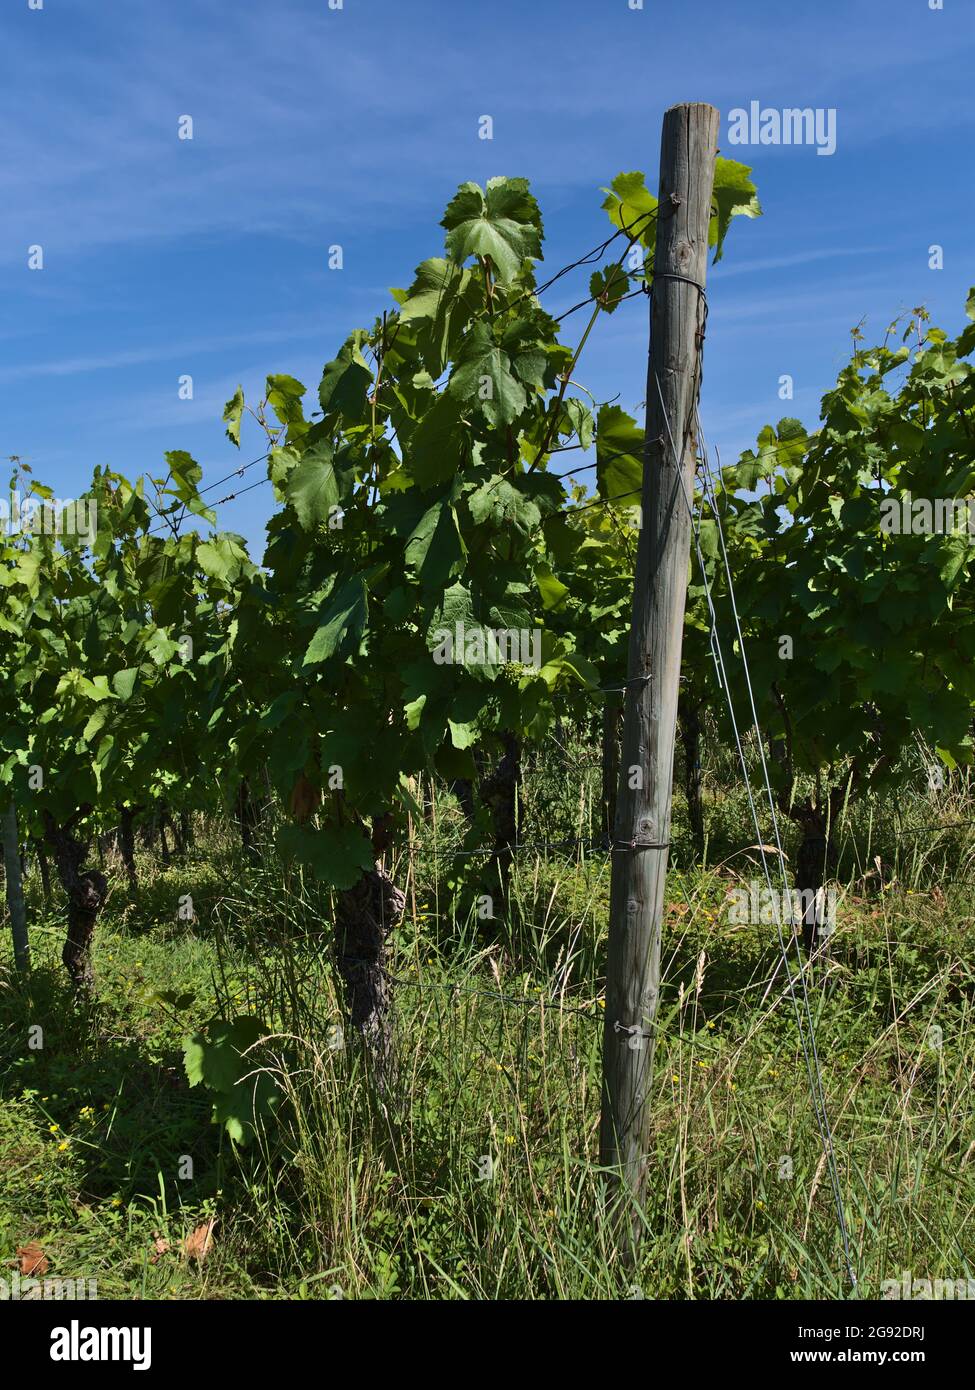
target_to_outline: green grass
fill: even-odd
[[[398,1074],[384,1101],[367,1087],[353,1049],[330,1046],[341,1013],[328,964],[328,897],[273,863],[243,866],[229,836],[214,829],[190,861],[163,869],[143,851],[135,903],[117,877],[95,943],[96,995],[87,1005],[72,1000],[60,962],[60,908],[45,915],[31,876],[33,972],[26,992],[12,980],[7,932],[0,957],[0,1259],[37,1240],[57,1276],[97,1278],[100,1298],[774,1298],[841,1297],[846,1293],[836,1220],[791,1004],[776,965],[772,928],[729,926],[724,901],[735,876],[755,877],[754,856],[722,847],[714,869],[679,868],[671,880],[641,1264],[629,1270],[612,1251],[597,1149],[607,868],[603,854],[523,856],[514,875],[515,926],[502,943],[467,922],[450,926],[453,861],[419,852],[457,839],[460,816],[444,794],[435,827],[421,826],[416,854],[398,868],[409,906],[396,940]],[[906,1268],[919,1278],[973,1278],[975,1166],[972,886],[933,877],[915,857],[879,887],[864,880],[842,897],[830,958],[810,982],[810,1000],[855,1262],[867,1297]],[[243,1150],[211,1121],[211,1097],[184,1077],[182,1043],[212,1016],[257,1015],[273,1032],[251,1059],[271,1074],[282,1097],[276,1120]],[[214,1247],[202,1264],[180,1258],[181,1239],[215,1216]],[[557,833],[587,833],[585,801],[572,794]],[[191,893],[197,920],[179,920],[179,897]],[[177,1009],[155,997],[165,992],[193,997]],[[39,1024],[44,1046],[28,1045]]]

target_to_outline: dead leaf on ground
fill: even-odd
[[[44,1276],[49,1270],[49,1262],[38,1242],[32,1242],[25,1246],[17,1248],[16,1253],[20,1274],[24,1276]]]
[[[149,1264],[156,1264],[161,1256],[169,1252],[170,1248],[170,1243],[167,1239],[154,1232],[153,1235],[153,1248],[154,1252],[149,1258]]]
[[[210,1251],[212,1244],[212,1233],[217,1218],[211,1218],[210,1222],[203,1223],[183,1240],[183,1254],[185,1259],[202,1263]]]

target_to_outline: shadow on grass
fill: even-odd
[[[178,1181],[181,1196],[192,1202],[213,1194],[219,1185],[219,1130],[210,1124],[209,1097],[189,1090],[179,1049],[170,1043],[148,1051],[145,1038],[121,1036],[110,1027],[118,1019],[101,1000],[79,1001],[56,968],[42,964],[34,967],[27,987],[11,986],[0,993],[0,1101],[32,1097],[38,1130],[46,1140],[68,1144],[81,1167],[79,1198],[86,1201],[159,1194],[161,1173],[169,1184]]]

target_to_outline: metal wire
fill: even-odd
[[[714,648],[731,721],[771,903],[790,995],[792,999],[812,1097],[832,1186],[848,1275],[855,1289],[857,1280],[852,1261],[832,1131],[826,1109],[825,1097],[804,968],[800,965],[799,972],[805,1016],[809,1031],[808,1045],[783,932],[781,919],[763,843],[763,839],[717,629],[717,618],[691,499],[688,495],[681,464],[668,420],[659,377],[653,372],[674,457],[676,470],[690,518],[711,624]],[[705,453],[704,492],[708,499],[715,519],[723,555],[729,598],[734,618],[753,722],[756,733],[784,889],[788,891],[788,875],[746,654],[720,515],[710,487],[710,466]],[[699,408],[696,403],[694,413],[699,434],[703,437]]]

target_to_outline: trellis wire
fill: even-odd
[[[526,292],[509,307],[513,308],[524,299],[541,295],[566,274],[583,265],[596,263],[609,246],[621,236],[628,235],[627,251],[636,239],[635,229],[642,223],[648,223],[656,218],[657,211],[655,207],[651,212],[639,217],[628,227],[620,228],[596,247],[561,268],[548,280]],[[218,487],[232,477],[241,476],[250,468],[270,457],[269,450],[250,462],[235,469],[206,487],[198,490],[198,495],[202,496]],[[265,478],[247,488],[238,490],[216,500],[215,507],[230,501],[270,480]],[[649,286],[641,285],[638,289],[622,297],[618,302],[631,298],[640,293],[649,292]],[[587,303],[595,302],[591,296],[561,316],[556,323]],[[149,529],[146,534],[161,534],[169,529],[168,520],[164,519],[164,525],[156,529]],[[186,508],[185,504],[177,524],[184,519]],[[625,249],[616,265],[620,266],[626,254]],[[484,317],[483,313],[475,316],[475,320]]]
[[[737,747],[747,796],[756,832],[763,870],[769,891],[780,949],[793,1004],[815,1112],[831,1182],[848,1275],[855,1289],[858,1283],[852,1260],[832,1131],[830,1127],[804,968],[798,967],[804,1008],[800,1010],[770,870],[764,848],[761,828],[726,672],[709,578],[701,549],[699,529],[683,477],[681,462],[664,408],[664,414],[677,474],[689,513],[711,624],[713,647]],[[783,887],[788,892],[789,881],[750,675],[720,514],[714,496],[708,454],[698,406],[695,402],[694,412],[699,435],[704,443],[703,495],[710,505],[715,521],[722,551],[729,599],[732,607],[746,685],[778,855]],[[655,383],[663,408],[664,404],[661,385],[655,373]],[[807,1046],[802,1011],[809,1029],[809,1042]]]

